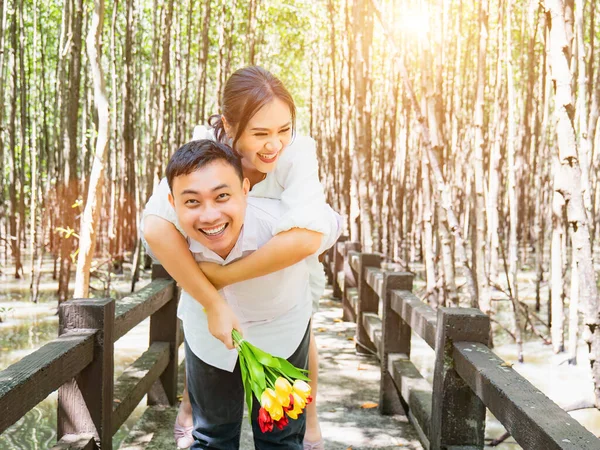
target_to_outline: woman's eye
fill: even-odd
[[[265,133],[255,133],[254,136],[259,137],[264,137],[268,135]]]
[[[290,131],[291,128],[288,128],[280,130],[280,133],[288,133],[286,132]]]

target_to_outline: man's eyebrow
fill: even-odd
[[[254,127],[256,128],[251,128],[251,131],[269,131],[269,129],[268,128]],[[291,126],[291,121],[283,125],[278,127],[280,129],[289,126]]]
[[[199,192],[193,189],[185,189],[179,194],[182,195],[190,194],[193,195],[197,195],[200,193]],[[231,187],[227,184],[223,183],[210,190],[213,192],[226,188],[227,188]]]

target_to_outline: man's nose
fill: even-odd
[[[214,224],[220,219],[221,215],[219,209],[212,205],[208,205],[203,208],[199,217],[200,221],[208,225]]]

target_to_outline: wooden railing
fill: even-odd
[[[374,353],[380,359],[381,369],[379,410],[383,414],[406,414],[417,430],[425,447],[429,449],[483,449],[487,407],[524,449],[538,450],[571,449],[600,449],[600,441],[580,424],[488,348],[490,318],[476,308],[439,308],[435,311],[412,294],[413,274],[405,272],[394,272],[381,269],[382,257],[378,254],[359,253],[360,245],[344,240],[332,248],[325,259],[326,267],[335,296],[342,299],[345,319],[356,321],[356,350],[360,353]],[[420,336],[435,352],[435,365],[432,387],[423,377],[410,359],[412,331]],[[344,271],[344,282],[340,286],[340,273]]]
[[[175,284],[161,266],[153,266],[152,283],[139,291],[116,302],[112,299],[72,299],[59,306],[59,337],[0,372],[0,434],[51,393],[58,390],[57,443],[52,449],[112,449],[112,437],[147,393],[149,404],[175,404],[177,397],[177,351],[182,339],[176,314],[178,294]],[[147,317],[150,317],[149,348],[114,381],[114,343]]]

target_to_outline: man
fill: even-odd
[[[202,304],[183,291],[178,312],[184,326],[188,387],[194,415],[193,448],[237,449],[239,444],[244,397],[236,350],[227,348],[209,329],[207,314],[220,320],[219,327],[239,329],[248,341],[277,356],[286,358],[297,367],[306,368],[310,331],[309,324],[312,310],[307,263],[303,261],[278,272],[225,287],[221,292],[225,301]],[[209,140],[200,140],[185,144],[172,157],[167,168],[167,178],[171,192],[169,199],[175,210],[181,227],[188,237],[190,249],[196,260],[227,264],[254,251],[272,238],[275,225],[283,213],[277,200],[247,197],[250,182],[244,178],[240,159],[229,147]],[[256,401],[252,416],[255,445],[258,450],[275,448],[302,449],[305,421],[303,415],[283,429],[263,434],[257,424],[258,406]],[[329,208],[331,219],[330,232],[323,236],[319,253],[332,246],[340,233],[337,215]]]

